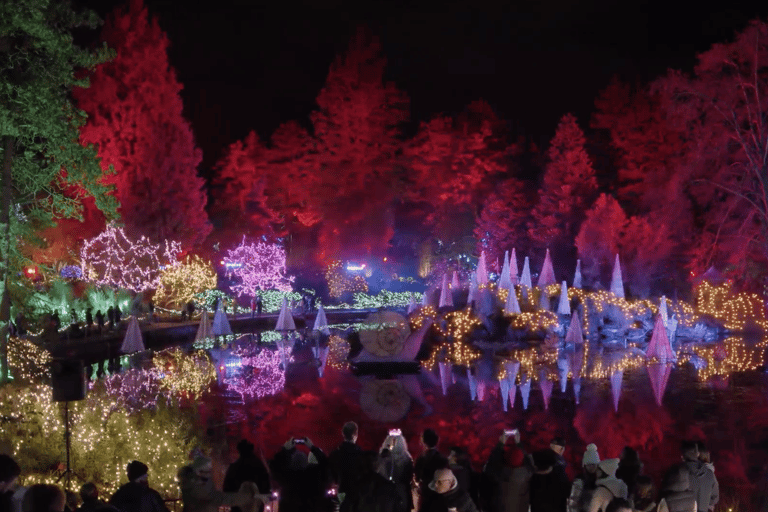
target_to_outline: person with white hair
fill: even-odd
[[[411,484],[413,476],[413,460],[408,450],[406,441],[399,430],[391,430],[381,446],[377,471],[381,475],[387,478],[395,484],[400,502],[401,510],[405,512],[412,510],[413,506],[413,499],[411,489]]]
[[[448,510],[455,512],[478,512],[478,509],[467,492],[459,488],[458,482],[455,476],[451,470],[446,468],[436,470],[432,481],[428,487],[437,494],[437,498],[431,501],[426,512],[440,512]]]

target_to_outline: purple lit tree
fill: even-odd
[[[236,349],[235,354],[241,357],[242,368],[240,374],[227,382],[228,387],[240,394],[244,401],[248,398],[260,398],[278,393],[285,386],[285,369],[281,368],[282,357],[279,351],[263,350],[256,352],[251,348]]]
[[[177,258],[182,249],[179,243],[166,240],[163,244],[154,244],[144,236],[136,242],[128,238],[122,229],[110,224],[106,230],[93,239],[84,241],[80,251],[82,278],[99,286],[104,285],[132,290],[137,293],[157,287],[163,266],[178,264]]]
[[[247,243],[244,237],[240,245],[233,250],[229,251],[223,261],[227,268],[227,274],[240,279],[240,283],[232,286],[232,290],[239,296],[253,296],[257,290],[265,290],[274,289],[282,291],[291,291],[291,283],[294,278],[286,275],[286,257],[285,250],[280,244],[271,244],[263,242]]]

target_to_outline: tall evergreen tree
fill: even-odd
[[[23,236],[60,218],[80,215],[80,198],[64,194],[67,187],[80,186],[85,195],[93,195],[97,206],[105,211],[108,217],[114,215],[114,200],[106,195],[107,190],[99,181],[102,171],[93,148],[82,147],[78,142],[78,128],[84,121],[83,113],[71,104],[70,93],[73,86],[86,87],[87,79],[75,79],[76,69],[88,69],[106,57],[105,51],[94,55],[74,45],[70,30],[83,26],[94,28],[99,21],[93,13],[74,14],[69,2],[58,0],[10,0],[0,4],[0,100],[0,131],[2,162],[2,192],[0,196],[0,357],[0,380],[7,380],[7,344],[10,313],[9,276],[18,274],[14,264],[19,262],[18,246]]]
[[[478,252],[484,250],[489,261],[494,261],[504,256],[505,251],[510,250],[514,247],[522,248],[527,246],[527,227],[532,206],[531,195],[525,182],[513,178],[509,178],[500,184],[483,202],[480,214],[476,222],[475,233],[478,243]]]
[[[567,113],[560,121],[547,153],[548,158],[541,187],[539,191],[539,201],[532,211],[532,221],[529,227],[529,235],[533,241],[541,246],[557,250],[569,250],[574,247],[574,241],[585,211],[591,204],[595,197],[597,189],[595,171],[585,148],[586,139],[574,116]]]
[[[113,165],[117,172],[104,178],[104,183],[113,184],[127,230],[134,236],[143,235],[155,240],[172,239],[181,242],[185,249],[202,242],[211,230],[205,210],[206,196],[204,180],[196,173],[202,158],[201,152],[195,145],[190,125],[183,117],[183,107],[180,95],[182,87],[168,61],[167,50],[170,42],[155,18],[150,20],[142,0],[130,0],[129,6],[119,8],[109,16],[101,38],[118,52],[115,59],[98,67],[89,90],[76,91],[77,104],[91,116],[81,133],[81,140],[86,144],[97,144],[104,165]]]

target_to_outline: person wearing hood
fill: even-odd
[[[505,434],[501,434],[498,442],[492,451],[486,464],[484,470],[485,475],[491,480],[493,487],[490,511],[495,512],[528,512],[530,500],[529,486],[533,471],[529,464],[526,464],[525,454],[516,443],[507,443],[509,437]]]
[[[699,512],[707,512],[715,507],[719,499],[719,487],[713,471],[703,462],[699,460],[699,453],[697,441],[684,441],[681,445],[681,453],[683,461],[681,465],[687,468],[690,474],[690,486],[696,500]]]
[[[534,471],[530,481],[530,512],[567,512],[567,501],[570,494],[570,482],[561,466],[559,466],[555,452],[550,449],[545,449],[533,453]]]
[[[598,477],[596,481],[596,487],[587,512],[605,512],[608,505],[614,498],[628,499],[628,491],[626,483],[616,478],[616,474],[619,464],[619,459],[615,458],[602,460],[598,465]]]
[[[691,490],[690,473],[686,466],[678,464],[668,473],[661,491],[661,499],[658,506],[658,512],[697,512],[697,505],[694,492]]]
[[[140,461],[133,461],[127,465],[127,475],[129,482],[121,486],[112,496],[109,503],[122,512],[168,512],[159,493],[148,486],[148,467]]]
[[[436,494],[435,499],[431,500],[428,505],[427,512],[478,512],[478,509],[467,492],[461,489],[455,476],[451,470],[446,468],[436,470],[432,481],[427,487]]]
[[[711,460],[711,454],[702,441],[697,442],[697,446],[699,453],[699,459],[707,468],[711,470],[714,475],[715,471],[715,467]],[[719,483],[715,475],[713,492],[719,499]],[[714,510],[714,506],[712,503],[709,508],[710,512]]]
[[[222,488],[223,492],[238,492],[243,483],[248,482],[252,482],[256,484],[261,494],[271,494],[271,488],[268,470],[260,458],[256,456],[254,445],[244,438],[237,445],[237,449],[240,457],[228,467],[224,480]],[[233,507],[231,512],[241,512],[239,507]]]
[[[567,508],[568,512],[586,512],[591,502],[596,486],[598,465],[600,462],[600,458],[596,444],[588,444],[582,460],[582,473],[574,479],[572,486]]]
[[[203,456],[198,456],[191,465],[186,466],[178,472],[182,500],[185,512],[218,512],[220,507],[238,507],[245,512],[255,512],[261,504],[268,500],[268,495],[261,496],[257,485],[252,482],[244,482],[237,493],[223,492],[215,489],[212,477],[212,462],[210,458]]]
[[[328,459],[322,450],[313,444],[307,437],[298,439],[290,438],[270,462],[270,467],[273,477],[280,489],[279,508],[280,512],[317,512],[327,510],[331,501],[328,493],[329,481]],[[309,454],[297,449],[297,442],[309,448]]]

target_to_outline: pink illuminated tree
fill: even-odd
[[[233,250],[229,251],[227,256],[222,259],[228,270],[228,276],[234,276],[240,279],[240,283],[232,286],[232,290],[240,296],[253,296],[257,290],[263,290],[274,289],[282,291],[291,291],[291,283],[294,278],[286,275],[286,255],[285,250],[281,245],[262,242],[247,243],[244,236],[241,244]]]
[[[227,386],[241,395],[244,401],[249,398],[260,398],[278,393],[285,386],[285,369],[281,368],[282,357],[279,351],[263,350],[256,353],[250,348],[236,349],[235,354],[241,357],[241,363],[242,369],[240,374],[228,380]]]
[[[80,254],[82,275],[84,279],[98,285],[104,285],[132,290],[137,293],[157,287],[164,266],[178,264],[177,258],[181,251],[180,243],[166,240],[161,244],[155,244],[145,237],[135,240],[128,238],[121,227],[109,225],[106,230],[93,239],[84,241]]]

